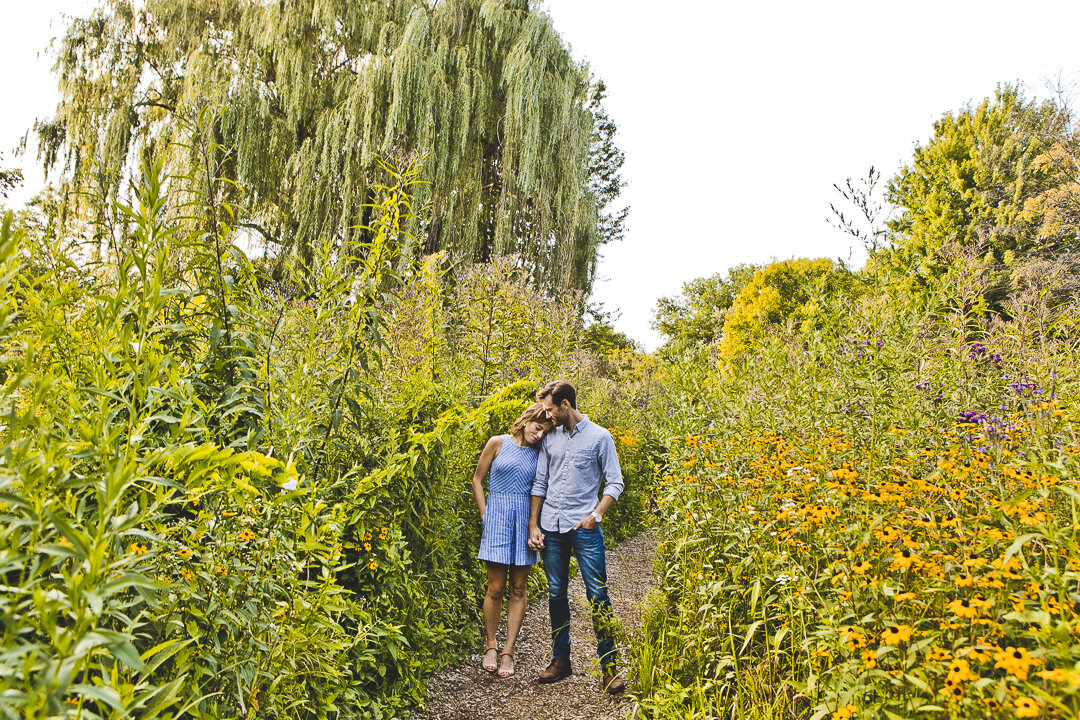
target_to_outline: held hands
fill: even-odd
[[[529,539],[527,544],[529,549],[535,551],[541,551],[544,547],[544,538],[542,530],[536,526],[532,526],[529,531]]]

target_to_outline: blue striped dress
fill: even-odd
[[[538,562],[538,553],[527,548],[530,505],[530,493],[537,465],[538,449],[518,446],[510,435],[503,435],[500,451],[490,466],[488,496],[483,522],[483,532],[478,559],[507,565],[531,565]]]

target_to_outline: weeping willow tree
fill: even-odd
[[[207,104],[214,105],[213,141],[228,149],[223,201],[239,209],[238,221],[259,234],[277,258],[308,251],[318,239],[350,240],[367,226],[380,158],[399,161],[424,157],[423,185],[417,200],[427,206],[426,220],[416,230],[428,253],[446,249],[482,263],[497,255],[516,254],[539,287],[590,289],[599,245],[620,235],[622,214],[604,209],[619,192],[622,155],[610,142],[615,128],[599,104],[603,89],[569,53],[547,17],[522,0],[107,0],[88,18],[74,20],[61,43],[57,66],[62,96],[55,118],[38,126],[47,169],[62,163],[74,198],[115,194],[128,167],[147,153],[165,153],[177,175],[193,175],[201,156],[183,143],[192,118]]]

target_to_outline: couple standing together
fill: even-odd
[[[540,683],[552,683],[571,675],[570,610],[567,593],[570,555],[576,555],[589,601],[605,691],[612,694],[624,691],[626,682],[617,674],[611,604],[607,590],[605,546],[600,524],[604,515],[624,488],[612,434],[577,411],[575,387],[564,381],[554,381],[539,389],[536,402],[513,423],[509,434],[491,438],[483,448],[472,483],[484,527],[478,558],[486,562],[488,583],[483,609],[486,637],[483,668],[504,678],[513,674],[515,645],[525,612],[528,573],[542,553],[548,586],[553,660],[538,678]],[[496,638],[503,598],[508,588],[507,641],[500,654]],[[484,498],[483,477],[489,476],[488,495]],[[606,481],[602,497],[598,497],[602,478]]]

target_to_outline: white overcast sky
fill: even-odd
[[[1080,2],[968,0],[726,2],[718,0],[544,0],[543,5],[576,58],[584,60],[608,85],[607,109],[619,127],[617,141],[626,154],[624,202],[631,206],[626,240],[604,250],[593,298],[620,315],[616,327],[653,349],[660,339],[648,327],[657,298],[678,293],[683,283],[746,262],[760,263],[799,256],[841,258],[859,267],[863,252],[828,224],[829,203],[837,197],[831,185],[863,176],[873,164],[888,178],[910,157],[915,143],[927,141],[940,115],[992,94],[998,82],[1023,82],[1030,95],[1046,96],[1046,82],[1080,77]],[[85,13],[92,0],[0,0],[5,36],[0,42],[0,94],[6,106],[0,117],[0,146],[6,167],[21,166],[28,175],[27,190],[40,185],[31,157],[13,158],[11,149],[36,118],[50,116],[56,100],[50,60],[38,54],[62,28],[61,13]]]

